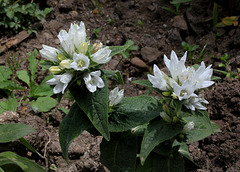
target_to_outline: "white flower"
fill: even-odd
[[[167,84],[168,76],[163,72],[154,64],[153,71],[154,75],[152,75],[148,74],[147,76],[149,80],[152,84],[153,87],[156,88],[157,88],[163,91],[167,91],[168,84],[167,86]]]
[[[195,89],[194,84],[193,86],[189,80],[185,80],[181,86],[176,83],[173,83],[173,88],[174,92],[180,101],[184,99],[187,99],[191,97],[196,97],[198,96],[194,93]]]
[[[74,53],[73,57],[73,61],[70,65],[70,67],[76,70],[78,70],[82,71],[86,69],[88,69],[90,62],[89,58],[83,54],[79,53],[81,54],[78,54]]]
[[[108,48],[110,47],[103,47],[105,48],[101,48],[93,54],[91,56],[92,60],[97,63],[99,64],[103,64],[108,62],[109,60],[110,62],[111,56],[110,57],[111,50]]]
[[[47,84],[52,85],[56,85],[53,90],[54,94],[58,94],[58,93],[62,92],[63,95],[64,93],[64,92],[67,86],[71,80],[73,76],[73,74],[69,73],[65,73],[62,75],[54,75],[54,78],[51,79],[46,82]]]
[[[210,86],[215,83],[212,81],[211,80],[212,75],[213,71],[210,64],[206,69],[206,67],[203,61],[201,62],[201,66],[193,73],[192,78],[191,77],[193,83],[195,83],[195,87],[198,89],[203,88],[205,88]]]
[[[84,79],[84,81],[88,90],[93,93],[94,92],[95,92],[98,86],[98,88],[102,88],[104,87],[104,83],[101,77],[100,78],[101,73],[100,70],[98,71],[96,71],[89,73],[86,74],[83,79]]]
[[[160,116],[161,116],[163,120],[169,123],[173,122],[172,121],[172,119],[168,116],[166,112],[160,112]]]
[[[86,41],[86,31],[85,26],[83,22],[81,22],[80,25],[75,24],[71,24],[69,31],[67,33],[65,30],[61,30],[58,35],[59,40],[62,47],[68,54],[68,55],[72,56],[75,51],[75,49],[80,49],[81,45],[80,47],[81,43],[82,43]]]
[[[193,121],[190,121],[192,122],[188,122],[185,126],[184,124],[184,127],[182,131],[183,133],[187,133],[187,132],[192,130],[193,128],[194,130],[194,125],[195,125]]]
[[[206,110],[207,108],[201,104],[203,103],[208,104],[208,101],[202,98],[200,94],[199,97],[192,97],[184,101],[184,103],[183,103],[185,107],[194,111],[196,110],[194,109]]]
[[[124,90],[123,89],[119,91],[119,88],[117,87],[112,90],[111,91],[109,95],[109,106],[113,106],[119,104],[117,103],[121,103],[120,102],[123,98],[124,94]]]
[[[42,48],[39,52],[43,58],[44,58],[50,61],[54,62],[58,62],[59,60],[57,58],[58,53],[59,53],[61,52],[57,49],[56,48],[45,45],[41,45],[43,46],[43,50]]]
[[[187,69],[186,70],[185,63],[187,55],[187,52],[185,52],[184,56],[179,60],[181,61],[179,61],[177,56],[175,52],[173,51],[172,51],[170,56],[170,60],[168,59],[166,55],[164,55],[164,60],[165,64],[170,72],[172,78],[173,78],[177,83],[179,79],[180,80],[181,83],[183,81],[181,80],[180,79],[183,78],[178,76],[184,75]]]

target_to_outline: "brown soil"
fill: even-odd
[[[139,47],[138,51],[131,52],[129,59],[125,59],[119,64],[120,56],[116,56],[104,67],[111,69],[117,69],[121,71],[125,80],[125,96],[134,96],[143,94],[144,88],[131,83],[131,80],[146,78],[148,71],[146,65],[150,67],[155,64],[163,68],[163,54],[170,55],[171,50],[175,50],[179,56],[184,53],[181,46],[181,42],[183,41],[193,44],[199,45],[199,51],[192,58],[196,58],[205,44],[207,43],[207,52],[204,60],[206,64],[213,64],[213,69],[225,69],[217,67],[220,62],[219,57],[225,53],[229,54],[230,58],[228,68],[232,71],[236,71],[240,66],[240,27],[228,26],[230,27],[218,28],[212,27],[212,20],[208,20],[212,15],[213,3],[206,0],[199,0],[180,6],[179,15],[176,15],[163,9],[162,6],[175,9],[167,0],[163,1],[155,0],[123,0],[119,1],[113,0],[99,0],[100,6],[94,0],[90,1],[82,0],[47,0],[45,5],[53,7],[53,10],[48,17],[40,22],[33,24],[38,30],[38,34],[29,38],[23,42],[17,47],[10,49],[10,53],[18,51],[22,56],[23,60],[27,57],[27,53],[31,51],[35,48],[40,50],[43,44],[57,47],[60,43],[56,36],[61,29],[69,29],[70,23],[83,21],[87,29],[87,35],[94,41],[98,39],[102,41],[104,45],[122,45],[129,39],[133,40]],[[239,79],[226,79],[224,75],[220,73],[214,72],[214,75],[223,78],[215,82],[214,86],[205,90],[204,95],[209,102],[208,108],[211,119],[221,127],[221,132],[213,135],[201,141],[194,143],[189,146],[189,150],[198,167],[194,167],[187,163],[186,166],[186,171],[211,172],[235,172],[240,171],[240,112],[240,83]],[[18,122],[27,124],[35,128],[37,132],[31,134],[26,137],[36,150],[45,156],[45,160],[40,158],[15,142],[8,144],[0,144],[0,151],[9,150],[13,149],[21,155],[34,160],[51,172],[50,166],[56,165],[58,172],[97,171],[102,172],[107,170],[99,161],[99,145],[101,141],[101,137],[94,137],[87,132],[83,132],[72,144],[69,149],[70,166],[68,166],[62,156],[58,138],[58,128],[64,114],[57,109],[57,107],[65,107],[69,109],[72,102],[68,100],[63,100],[60,104],[49,113],[41,113],[35,114],[28,105],[24,104],[18,107],[17,115],[12,118],[6,119],[6,122]],[[238,4],[231,6],[234,1],[229,1],[228,8],[221,9],[220,13],[220,17],[235,15],[239,15]],[[39,69],[38,76],[39,82],[47,75]],[[2,54],[0,62],[6,65],[6,54]],[[102,28],[97,38],[93,31],[99,27]],[[27,69],[28,65],[26,61],[22,61],[21,69]],[[138,20],[142,20],[143,26],[138,25]],[[18,92],[18,96],[22,96],[23,92]],[[10,111],[6,113],[11,116]],[[110,18],[113,22],[109,23]]]

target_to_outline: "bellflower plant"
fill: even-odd
[[[211,79],[213,71],[210,64],[207,68],[203,61],[200,66],[184,66],[187,58],[187,53],[179,60],[173,50],[169,60],[165,55],[163,60],[169,71],[170,75],[168,75],[162,71],[155,64],[153,67],[153,74],[147,74],[148,80],[134,82],[148,87],[160,95],[156,97],[145,95],[130,97],[124,97],[124,90],[117,87],[109,92],[107,83],[107,78],[111,78],[116,80],[123,84],[123,80],[119,71],[111,71],[103,69],[103,65],[109,62],[113,55],[120,54],[127,58],[130,50],[136,50],[137,48],[132,41],[127,41],[125,45],[121,46],[105,46],[99,41],[93,44],[88,40],[84,23],[78,24],[71,24],[69,31],[61,30],[58,35],[61,44],[59,48],[56,48],[44,45],[40,52],[41,56],[47,60],[46,65],[50,66],[49,71],[53,74],[53,78],[47,81],[47,84],[54,85],[53,92],[58,95],[58,101],[68,89],[74,100],[74,102],[69,112],[63,119],[59,128],[59,139],[64,158],[68,161],[68,149],[72,141],[85,130],[96,136],[104,136],[100,146],[101,154],[100,161],[111,171],[117,171],[121,172],[130,171],[155,171],[184,172],[184,158],[191,160],[186,144],[200,140],[218,131],[218,126],[210,121],[208,114],[204,105],[208,103],[199,93],[200,90],[210,86],[214,83]]]

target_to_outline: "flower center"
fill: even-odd
[[[77,64],[78,67],[84,67],[85,63],[83,60],[79,60]]]
[[[183,97],[187,95],[189,93],[185,90],[183,90],[180,92],[180,96]]]

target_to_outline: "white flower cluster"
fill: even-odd
[[[206,68],[204,62],[201,62],[201,66],[196,70],[192,67],[185,67],[185,63],[187,55],[187,51],[179,61],[175,52],[173,51],[171,52],[170,61],[164,54],[164,62],[170,72],[170,77],[163,72],[154,64],[153,71],[154,75],[148,74],[148,78],[154,88],[157,88],[165,92],[170,92],[173,98],[179,99],[180,101],[184,101],[183,104],[189,109],[193,110],[198,109],[203,110],[207,109],[201,103],[209,103],[199,95],[195,94],[197,90],[211,86],[215,82],[211,81],[211,77],[213,72],[211,65]]]
[[[92,46],[88,40],[87,42],[85,25],[82,21],[79,25],[75,24],[71,24],[69,31],[61,30],[58,35],[59,41],[60,39],[61,49],[57,49],[43,44],[43,49],[39,50],[42,57],[52,62],[54,65],[49,68],[50,72],[54,74],[54,78],[53,78],[46,82],[51,85],[56,85],[54,88],[54,93],[56,94],[62,92],[63,94],[67,86],[74,76],[74,72],[78,71],[82,72],[84,76],[83,79],[86,85],[87,89],[91,92],[95,92],[97,88],[104,88],[104,83],[101,77],[101,70],[93,71],[89,70],[92,63],[99,64],[103,64],[108,62],[111,58],[110,54],[111,50],[107,47],[103,47],[101,43],[95,43]]]

